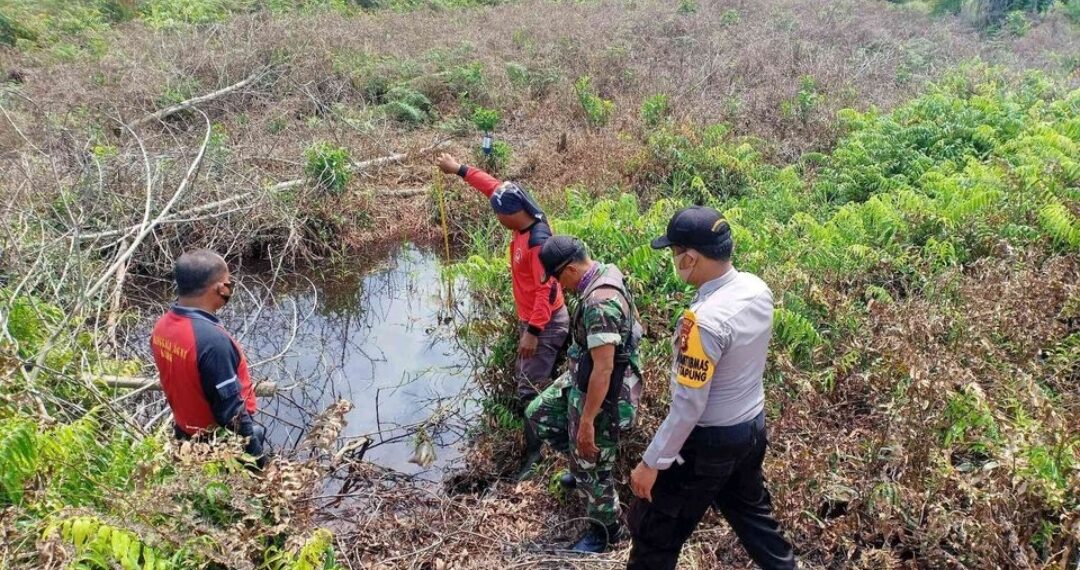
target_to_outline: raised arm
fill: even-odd
[[[449,174],[457,174],[463,178],[468,184],[488,197],[490,197],[502,182],[480,169],[462,164],[454,157],[447,153],[441,153],[435,162],[442,172]]]

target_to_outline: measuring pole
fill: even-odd
[[[446,263],[450,263],[450,247],[448,223],[446,212],[445,198],[446,188],[445,177],[438,167],[434,169],[434,186],[438,195],[440,215],[444,239],[445,257]],[[448,311],[452,309],[453,302],[452,279],[451,275],[447,273],[447,307]]]

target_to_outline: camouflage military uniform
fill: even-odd
[[[642,388],[639,359],[636,348],[641,334],[641,327],[632,316],[636,313],[631,300],[624,298],[615,288],[602,286],[586,290],[571,325],[572,344],[568,352],[569,369],[529,404],[526,414],[539,436],[559,451],[569,452],[570,466],[577,483],[577,489],[586,496],[588,516],[599,524],[612,525],[618,520],[619,503],[612,472],[615,465],[620,434],[634,425]],[[588,356],[589,349],[613,343],[617,351],[629,359],[615,406],[604,403],[594,422],[595,444],[599,452],[594,462],[578,455],[576,440],[586,394],[575,381],[577,369]],[[601,266],[598,270],[598,280],[617,284],[622,289],[622,274],[613,266]]]

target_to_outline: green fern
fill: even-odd
[[[171,570],[178,567],[169,557],[157,549],[145,543],[141,537],[131,531],[112,525],[92,516],[74,516],[46,529],[46,536],[56,533],[66,542],[75,548],[76,560],[81,561],[91,568],[121,568],[125,570]]]
[[[1039,213],[1040,222],[1042,227],[1056,243],[1074,249],[1080,249],[1080,222],[1061,202],[1052,202],[1043,207]]]
[[[795,358],[805,362],[811,358],[815,348],[822,344],[823,340],[820,334],[815,328],[809,319],[799,314],[779,306],[774,313],[774,334],[779,344],[787,349]]]
[[[987,455],[1000,440],[999,428],[982,391],[976,384],[970,384],[961,391],[954,393],[950,396],[945,412],[946,425],[942,435],[945,447],[958,446],[963,450]]]
[[[382,105],[382,109],[390,116],[398,121],[410,124],[421,124],[431,119],[432,102],[421,92],[404,87],[394,87],[385,96],[387,103]]]
[[[37,432],[34,423],[18,418],[10,418],[0,422],[0,463],[3,467],[0,471],[0,504],[18,504],[23,498],[25,480],[34,474],[37,466],[38,455],[36,447]]]

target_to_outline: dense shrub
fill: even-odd
[[[642,104],[640,114],[642,120],[647,128],[655,128],[668,118],[670,111],[669,97],[665,94],[656,94],[645,99]]]
[[[343,191],[351,176],[349,154],[347,149],[325,142],[320,142],[309,147],[305,154],[306,158],[305,172],[321,187],[327,191],[335,194]]]

